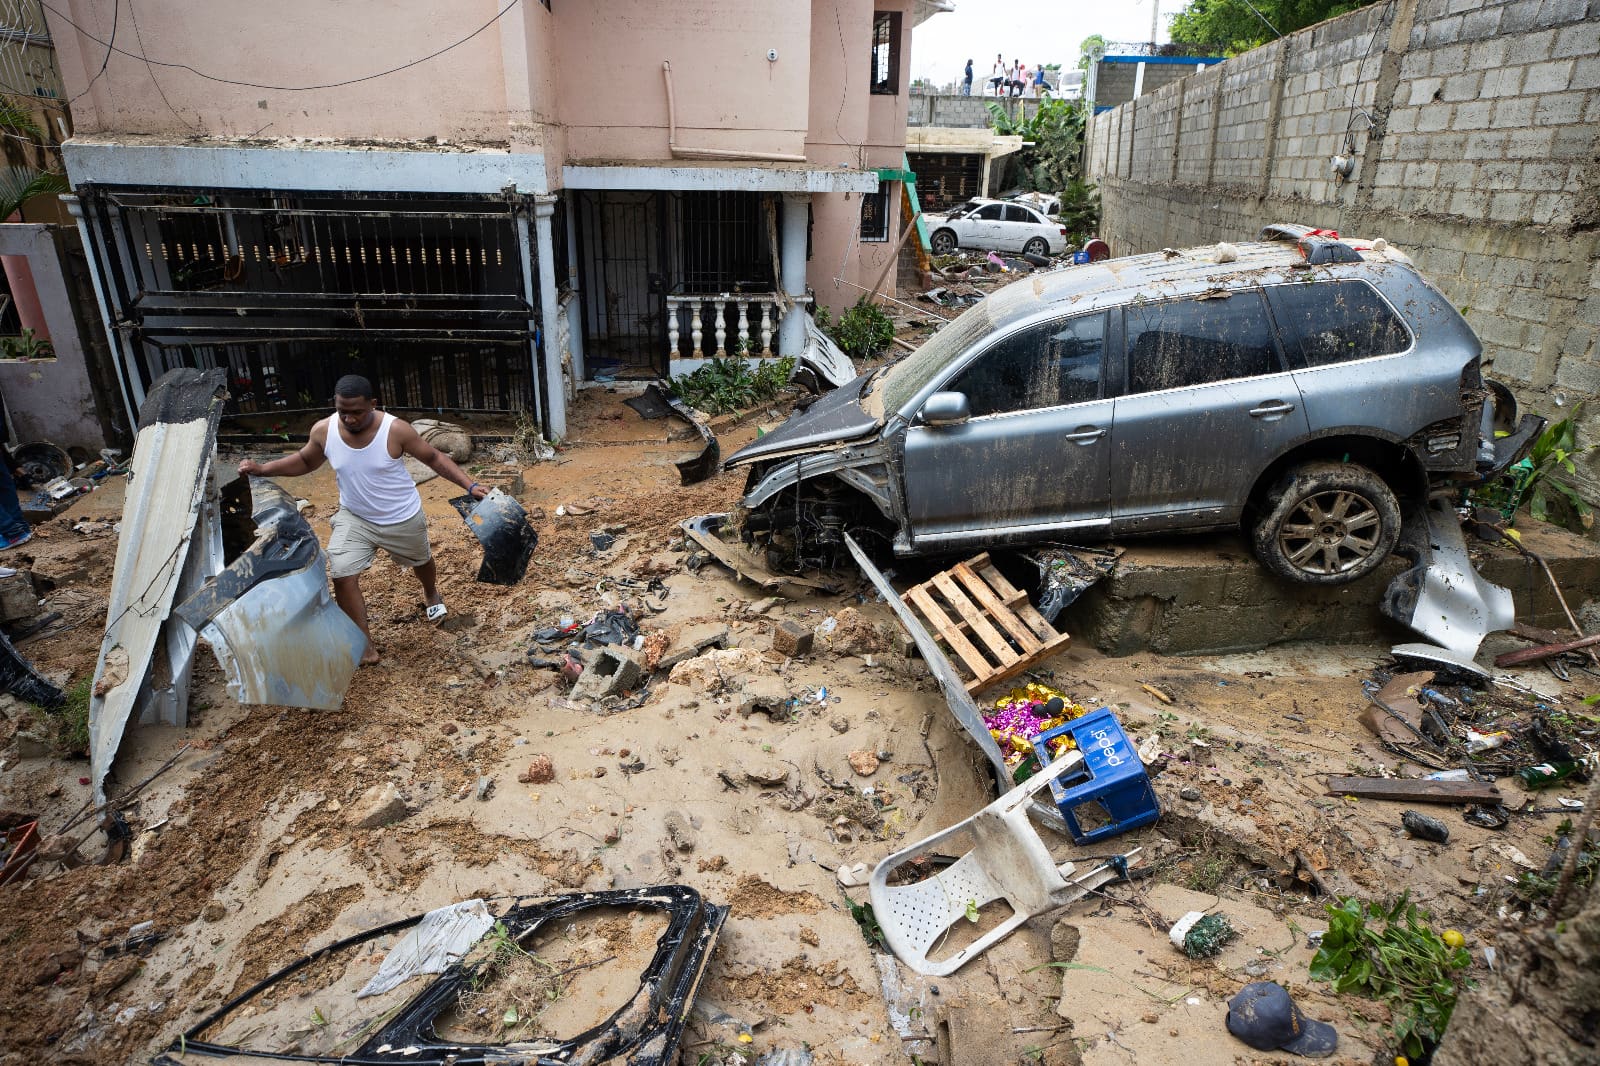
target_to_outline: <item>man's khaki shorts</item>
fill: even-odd
[[[425,513],[420,510],[411,518],[398,523],[384,525],[372,523],[341,508],[331,519],[332,533],[327,550],[330,577],[337,579],[352,577],[364,572],[373,562],[378,549],[384,549],[401,566],[414,569],[432,559]]]

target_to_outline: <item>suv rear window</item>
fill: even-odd
[[[1401,320],[1371,286],[1361,281],[1329,281],[1275,286],[1268,290],[1280,337],[1289,360],[1296,369],[1307,369],[1404,351],[1410,344],[1409,334]]]
[[[1241,291],[1228,296],[1128,305],[1125,310],[1128,393],[1137,394],[1281,372],[1266,311],[1258,291]]]

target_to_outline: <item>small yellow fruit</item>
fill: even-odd
[[[1404,1056],[1396,1056],[1394,1061],[1396,1066],[1409,1066],[1409,1060]]]
[[[1448,929],[1442,934],[1441,938],[1446,945],[1453,949],[1459,948],[1463,946],[1465,941],[1463,934],[1456,930],[1452,929]]]
[[[738,1037],[738,1042],[747,1044],[753,1042],[753,1038],[750,1034],[742,1033]]]

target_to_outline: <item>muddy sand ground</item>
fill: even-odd
[[[114,795],[191,746],[127,814],[136,836],[127,859],[109,866],[38,863],[30,879],[0,889],[0,1064],[143,1062],[221,1002],[305,952],[382,923],[471,897],[685,883],[731,909],[700,997],[751,1028],[748,1044],[696,1018],[683,1040],[682,1063],[740,1062],[775,1049],[810,1048],[818,1063],[1184,1062],[1189,1065],[1285,1061],[1234,1042],[1223,1029],[1226,999],[1249,979],[1277,980],[1342,1034],[1338,1062],[1388,1061],[1385,1009],[1308,979],[1309,935],[1327,926],[1307,865],[1333,889],[1386,899],[1404,890],[1466,936],[1477,966],[1504,934],[1498,913],[1523,862],[1544,864],[1565,788],[1538,794],[1538,809],[1497,834],[1440,807],[1453,835],[1444,846],[1411,839],[1400,829],[1401,804],[1325,796],[1321,776],[1399,767],[1355,721],[1382,648],[1293,646],[1223,658],[1106,657],[1077,646],[1045,663],[1036,675],[1089,706],[1112,705],[1136,742],[1159,733],[1160,822],[1115,840],[1117,851],[1140,846],[1147,874],[1028,926],[949,978],[918,979],[905,967],[882,969],[847,907],[867,891],[838,885],[838,866],[868,863],[973,813],[993,795],[986,766],[956,726],[922,662],[902,656],[891,612],[851,577],[843,593],[771,597],[714,566],[685,571],[677,521],[732,505],[745,479],[741,470],[683,489],[671,464],[688,450],[600,390],[583,393],[572,448],[526,472],[525,505],[542,509],[539,546],[525,582],[512,589],[474,583],[480,551],[447,502],[456,490],[436,480],[422,486],[451,624],[427,625],[414,579],[382,560],[364,580],[381,665],[359,672],[339,712],[237,706],[203,652],[187,728],[133,728],[108,786]],[[532,631],[624,602],[671,641],[726,625],[731,645],[754,652],[736,677],[676,685],[657,675],[641,705],[610,713],[567,699],[568,682],[524,662]],[[122,489],[112,483],[44,525],[23,554],[59,584],[47,598],[73,627],[22,649],[45,673],[65,682],[93,673],[117,534],[72,532],[73,523],[119,520]],[[86,801],[87,762],[19,756],[13,736],[37,724],[34,710],[8,700],[0,728],[0,807],[36,813],[48,833]],[[1221,909],[1242,933],[1218,958],[1193,962],[1167,943],[1166,926],[1191,909]],[[800,660],[770,653],[772,628],[786,618],[811,628],[850,607],[868,624],[841,627]],[[587,1025],[627,980],[571,986],[548,1007],[552,1026]],[[776,687],[797,698],[791,717],[740,713],[741,686]],[[284,483],[311,503],[323,540],[336,497],[330,472]],[[372,830],[351,823],[389,785],[405,801],[405,817]],[[114,949],[143,921],[164,937],[134,956]],[[1046,835],[1057,860],[1109,852]],[[1528,674],[1573,708],[1588,689]],[[534,755],[551,759],[554,781],[518,783]],[[636,585],[664,578],[665,609],[649,611]],[[879,752],[880,768],[864,777],[847,760],[855,751]],[[621,526],[615,548],[594,554],[588,533]],[[724,433],[724,455],[757,432],[754,421]],[[592,506],[584,518],[554,518],[559,504]],[[1500,781],[1511,807],[1525,799],[1513,779]],[[333,1009],[305,993],[308,1019]],[[473,786],[486,775],[495,785],[481,802]]]

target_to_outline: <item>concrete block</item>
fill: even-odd
[[[727,625],[715,623],[701,623],[688,626],[676,634],[670,649],[661,659],[657,666],[658,671],[669,672],[675,665],[699,655],[709,648],[724,648],[728,646],[731,631]]]
[[[1507,135],[1506,157],[1534,161],[1550,158],[1555,135],[1554,130],[1548,129],[1533,128],[1510,131]],[[1590,131],[1591,139],[1594,134]]]
[[[1517,384],[1528,384],[1533,381],[1536,369],[1536,361],[1531,354],[1520,351],[1505,349],[1487,351],[1484,363],[1486,373],[1492,368],[1494,378]]]
[[[1555,35],[1554,30],[1540,30],[1521,34],[1508,40],[1507,45],[1506,60],[1507,64],[1526,64],[1547,61],[1550,57],[1554,47]]]
[[[606,645],[596,651],[573,687],[571,698],[575,700],[594,699],[623,694],[637,686],[643,676],[643,663],[638,653],[621,645]]]
[[[1575,58],[1573,71],[1569,81],[1569,88],[1576,90],[1589,90],[1600,88],[1600,55]]]
[[[1420,77],[1412,80],[1407,87],[1407,103],[1411,106],[1423,106],[1436,100],[1444,82],[1443,77]]]
[[[1470,102],[1457,104],[1451,126],[1458,131],[1466,131],[1482,129],[1489,127],[1494,102],[1487,100],[1474,100]]]
[[[1505,62],[1507,43],[1503,38],[1491,38],[1477,41],[1470,46],[1467,63],[1470,68],[1485,71],[1485,93],[1489,93],[1489,82],[1491,77]]]
[[[1532,125],[1534,109],[1537,103],[1537,98],[1524,96],[1498,99],[1495,103],[1491,125],[1497,129],[1520,128]]]
[[[1432,20],[1424,27],[1423,45],[1431,49],[1454,43],[1460,39],[1464,18],[1458,14]]]
[[[1552,49],[1552,57],[1557,58],[1591,56],[1600,54],[1600,22],[1592,19],[1558,29]]]
[[[1583,121],[1585,108],[1588,102],[1588,94],[1576,91],[1545,94],[1537,99],[1533,120],[1535,124],[1552,126],[1573,124]]]
[[[1589,0],[1541,0],[1538,17],[1540,24],[1548,26],[1556,26],[1567,23],[1579,22],[1591,16]]]
[[[1600,365],[1579,359],[1563,358],[1558,363],[1555,376],[1555,385],[1591,395],[1600,393]]]
[[[1491,8],[1483,8],[1465,15],[1461,32],[1461,40],[1480,42],[1493,37],[1499,33],[1504,9],[1497,7]]]
[[[772,647],[774,652],[792,658],[805,656],[811,653],[814,642],[814,630],[791,619],[784,619],[778,623],[773,632]]]
[[[1561,92],[1568,90],[1575,61],[1571,59],[1560,59],[1551,61],[1531,63],[1525,72],[1522,91],[1526,94]]]
[[[1504,157],[1509,134],[1502,133],[1472,132],[1466,134],[1461,157],[1471,160],[1496,160]]]
[[[346,823],[356,828],[375,829],[403,819],[408,815],[409,811],[392,781],[371,786],[346,811]]]
[[[1422,107],[1419,112],[1417,120],[1417,129],[1419,133],[1439,132],[1450,128],[1453,109],[1448,105],[1441,102],[1433,102]]]
[[[1518,222],[1526,218],[1532,207],[1533,194],[1511,191],[1495,191],[1492,196],[1489,212],[1490,220],[1508,223]]]
[[[1522,187],[1522,172],[1525,165],[1519,162],[1490,162],[1479,164],[1478,171],[1477,184],[1483,187],[1499,190],[1514,190]]]
[[[1467,44],[1457,44],[1436,49],[1430,53],[1430,71],[1433,75],[1449,79],[1469,70],[1466,60],[1469,49]]]

